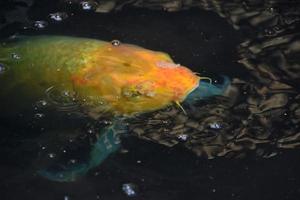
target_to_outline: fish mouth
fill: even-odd
[[[188,92],[187,96],[192,93],[198,88],[200,84],[200,80],[198,80],[194,87]]]
[[[182,101],[184,101],[184,100],[189,98],[190,96],[194,96],[197,92],[197,88],[199,87],[200,81],[200,79],[191,90],[187,92]]]

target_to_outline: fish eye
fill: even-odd
[[[121,42],[118,40],[112,40],[111,43],[113,46],[120,46]]]

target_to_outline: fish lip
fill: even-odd
[[[187,99],[188,96],[196,90],[199,86],[200,82],[200,77],[199,80],[198,80],[196,85],[195,83],[195,86],[189,91],[181,98],[181,102]]]
[[[193,88],[188,92],[186,96],[187,96],[196,90],[197,87],[198,89],[200,82],[200,80],[198,80],[196,85],[193,87],[195,88]]]

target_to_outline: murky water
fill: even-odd
[[[233,1],[225,3],[217,1],[141,1],[50,1],[24,1],[5,3],[0,3],[1,38],[5,41],[13,39],[16,34],[25,35],[62,35],[94,38],[107,41],[118,40],[151,49],[166,52],[176,61],[205,76],[210,76],[217,83],[222,81],[221,75],[228,75],[233,81],[223,97],[214,97],[191,104],[183,103],[186,114],[176,106],[140,115],[126,120],[126,130],[121,137],[121,147],[101,164],[73,182],[64,183],[47,180],[36,173],[40,170],[59,163],[65,166],[72,166],[87,160],[91,145],[95,143],[101,128],[109,126],[114,119],[108,118],[93,120],[83,115],[71,114],[76,108],[68,91],[57,94],[55,90],[49,90],[50,99],[62,106],[54,112],[49,107],[49,101],[42,99],[31,103],[29,115],[16,118],[1,115],[0,132],[1,173],[0,194],[2,199],[122,199],[130,198],[139,199],[294,199],[300,198],[299,177],[299,125],[300,121],[299,92],[300,67],[299,62],[300,43],[299,38],[299,5],[296,1],[284,2]],[[8,66],[0,63],[0,76],[10,70]],[[120,144],[112,139],[107,139],[106,146]],[[27,101],[16,96],[8,97],[14,101]],[[22,60],[21,55],[13,54],[11,59]],[[0,85],[4,89],[8,86]]]

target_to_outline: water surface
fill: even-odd
[[[100,13],[93,10],[88,11],[80,8],[80,4],[75,3],[71,5],[55,2],[39,1],[33,3],[29,10],[25,3],[8,3],[1,7],[4,25],[1,30],[2,39],[17,33],[23,35],[64,35],[94,38],[109,41],[117,39],[125,43],[131,43],[150,49],[168,52],[175,61],[217,81],[221,81],[220,75],[226,75],[233,79],[231,88],[226,95],[230,98],[214,98],[196,103],[193,107],[184,105],[188,115],[184,115],[178,108],[173,107],[147,114],[128,120],[129,131],[122,139],[122,149],[108,158],[103,164],[75,182],[69,183],[52,182],[37,175],[36,170],[54,161],[67,147],[72,150],[67,160],[84,160],[94,136],[88,134],[91,127],[90,119],[74,119],[51,121],[52,117],[44,113],[46,117],[42,119],[28,119],[30,124],[1,118],[1,180],[0,187],[2,199],[122,199],[128,198],[143,199],[299,199],[299,138],[299,52],[299,16],[297,4],[271,3],[257,4],[246,1],[242,3],[224,3],[210,2],[183,7],[183,11],[167,12],[161,9],[161,3],[135,4],[140,8],[119,5],[120,10],[107,13]],[[136,193],[135,197],[129,197],[123,190],[128,183]],[[12,15],[17,9],[18,15]]]

